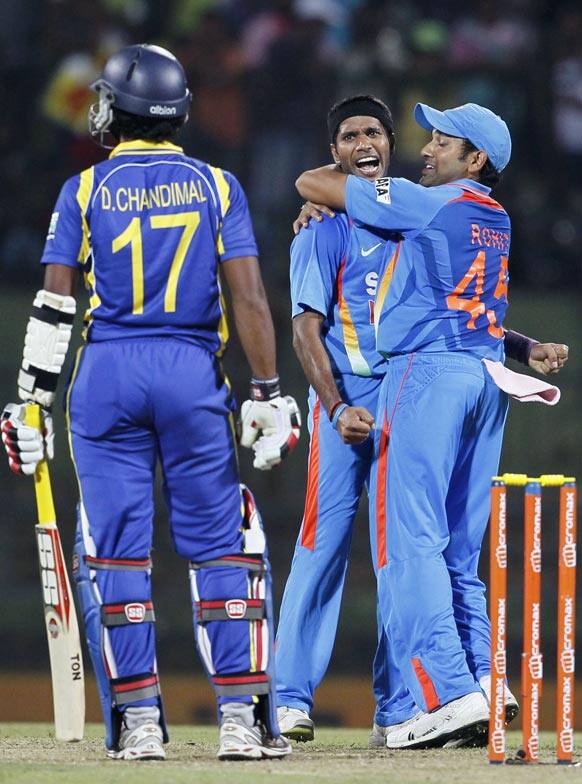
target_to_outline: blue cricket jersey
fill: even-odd
[[[490,189],[469,179],[430,188],[399,178],[382,178],[372,183],[355,176],[348,176],[346,188],[346,208],[350,217],[359,223],[400,232],[403,237],[396,251],[383,267],[378,288],[376,307],[377,349],[387,356],[416,352],[465,351],[480,357],[503,360],[503,319],[508,303],[508,259],[511,231],[509,218],[503,207],[489,196]]]
[[[334,374],[354,374],[360,376],[382,376],[385,372],[385,361],[375,348],[374,309],[378,280],[378,273],[384,254],[396,245],[366,228],[356,225],[344,214],[337,214],[335,218],[324,217],[321,223],[311,221],[308,227],[301,230],[291,245],[291,265],[290,269],[292,312],[293,318],[309,309],[324,316],[322,339],[330,357]]]
[[[43,264],[63,264],[81,269],[91,293],[90,306],[85,316],[88,341],[97,341],[131,337],[172,336],[188,340],[216,353],[221,353],[229,336],[218,276],[218,263],[237,257],[258,255],[246,198],[240,185],[232,174],[185,155],[181,148],[170,143],[153,143],[140,140],[118,144],[108,159],[69,179],[63,186],[53,213],[42,260]]]

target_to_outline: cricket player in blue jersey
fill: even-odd
[[[296,740],[312,740],[315,729],[310,714],[316,689],[327,670],[335,638],[355,517],[364,485],[368,484],[374,444],[370,437],[378,391],[385,372],[385,359],[375,351],[373,308],[381,259],[388,245],[397,246],[391,235],[355,225],[344,213],[311,225],[299,233],[291,247],[291,289],[294,345],[311,386],[309,398],[311,438],[305,511],[281,608],[277,636],[277,679],[278,717],[282,733]],[[371,181],[386,174],[394,144],[394,131],[391,113],[386,105],[374,96],[358,95],[333,105],[327,117],[332,156],[342,170]],[[378,702],[376,721],[383,725],[394,724],[409,712],[411,699],[398,677],[390,676],[384,634],[380,633],[375,665],[375,689]],[[390,702],[389,714],[384,713],[384,703]]]
[[[379,395],[375,435],[375,467],[371,478],[372,535],[379,543],[377,570],[381,614],[396,664],[418,710],[385,734],[388,748],[413,748],[459,742],[485,734],[489,715],[486,693],[490,674],[490,633],[483,586],[477,575],[478,558],[487,521],[490,477],[497,472],[508,398],[495,384],[482,360],[504,361],[502,322],[507,306],[510,223],[505,209],[488,194],[510,159],[511,139],[505,122],[487,109],[472,103],[442,112],[421,104],[415,108],[415,119],[433,135],[422,151],[424,162],[420,184],[382,176],[374,184],[327,167],[302,174],[296,184],[303,198],[344,210],[356,223],[401,233],[402,239],[380,273],[375,312],[377,347],[389,364]]]
[[[305,511],[285,592],[277,632],[277,683],[280,727],[285,736],[298,740],[311,740],[315,729],[310,715],[315,690],[326,672],[335,638],[355,514],[364,485],[368,482],[373,455],[371,433],[380,383],[386,371],[385,359],[375,352],[374,301],[382,258],[393,258],[399,237],[350,221],[344,212],[336,215],[326,208],[307,204],[294,225],[295,231],[308,226],[294,241],[291,250],[291,285],[294,343],[310,385],[310,426],[311,438]],[[393,123],[387,107],[373,96],[356,96],[337,103],[329,112],[328,123],[332,156],[343,172],[371,180],[386,175],[393,143]],[[374,666],[375,717],[369,745],[384,746],[386,733],[412,712],[419,712],[389,658],[384,635],[380,635]],[[555,372],[567,359],[567,347],[556,344],[541,344],[509,330],[504,337],[507,354],[542,373]],[[374,565],[381,561],[383,541],[377,537],[371,541]],[[309,225],[310,217],[320,222]]]
[[[277,729],[270,569],[261,519],[249,489],[239,483],[233,428],[234,403],[220,363],[228,335],[218,270],[229,285],[237,328],[252,371],[251,397],[242,407],[242,444],[255,448],[254,466],[265,470],[278,463],[297,441],[300,421],[294,399],[281,396],[276,372],[274,330],[258,267],[257,251],[245,195],[233,174],[188,156],[173,142],[187,118],[191,99],[182,66],[169,51],[149,44],[126,47],[109,59],[94,87],[99,99],[89,116],[92,133],[103,140],[108,132],[117,141],[109,159],[69,179],[62,188],[51,221],[42,261],[45,266],[44,289],[35,296],[18,383],[22,404],[8,404],[3,414],[2,430],[14,470],[31,475],[45,450],[40,434],[23,424],[28,400],[43,405],[48,446],[52,450],[50,410],[69,341],[75,309],[75,282],[81,271],[91,292],[86,321],[86,345],[79,351],[66,397],[70,445],[80,488],[75,572],[106,726],[107,755],[116,759],[164,759],[167,736],[155,655],[155,618],[150,584],[154,472],[160,461],[176,552],[188,559],[197,646],[219,701],[220,759],[258,759],[285,756],[292,749]]]

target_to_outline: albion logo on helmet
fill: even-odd
[[[161,115],[176,115],[176,107],[167,107],[159,105],[154,105],[149,107],[150,114]]]

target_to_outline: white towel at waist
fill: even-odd
[[[512,371],[499,362],[483,359],[485,366],[496,385],[513,398],[522,402],[539,402],[548,405],[555,405],[559,402],[561,395],[559,388],[540,379]]]

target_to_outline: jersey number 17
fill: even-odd
[[[200,224],[200,213],[195,211],[182,213],[155,215],[149,216],[150,229],[172,229],[181,228],[182,230],[174,256],[171,263],[164,299],[164,312],[176,312],[176,299],[179,276],[193,237]],[[125,230],[112,241],[112,252],[116,253],[128,245],[131,249],[132,282],[133,296],[133,315],[143,314],[144,304],[143,240],[142,223],[139,217],[132,218]]]

